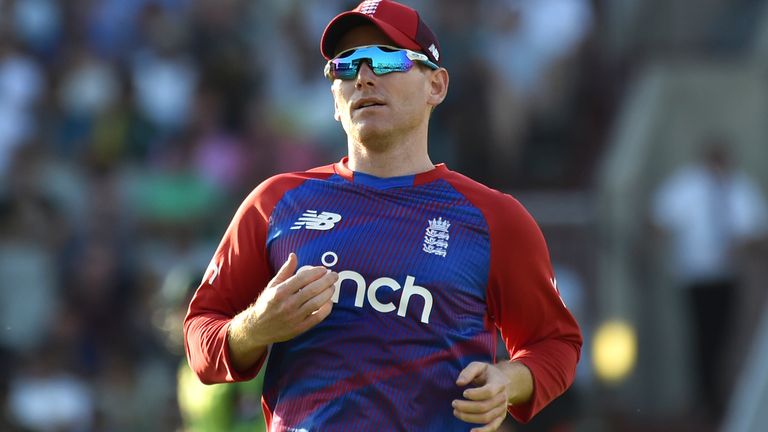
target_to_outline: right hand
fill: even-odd
[[[292,253],[252,306],[247,309],[248,315],[244,323],[254,345],[261,346],[292,339],[323,321],[331,313],[333,302],[334,284],[338,279],[338,274],[320,266],[303,269],[294,275],[298,264],[297,256]]]

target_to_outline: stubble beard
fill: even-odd
[[[394,120],[382,123],[378,122],[374,122],[366,124],[367,122],[352,123],[349,128],[351,141],[363,151],[375,154],[384,153],[394,149],[403,142],[406,137],[417,131],[420,127],[420,122],[418,117],[408,117],[400,121]]]
[[[376,127],[365,127],[362,125],[354,125],[350,135],[353,143],[357,146],[361,147],[361,150],[372,153],[383,153],[389,150],[395,146],[396,134],[394,131],[388,128]]]

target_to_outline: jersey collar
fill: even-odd
[[[442,177],[448,172],[447,166],[442,163],[437,165],[432,169],[418,174],[383,178],[360,172],[352,171],[348,165],[348,157],[345,157],[334,165],[334,169],[337,174],[349,182],[363,185],[378,189],[386,189],[402,187],[416,186],[430,182]]]

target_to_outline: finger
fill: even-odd
[[[483,413],[474,414],[472,413],[467,413],[457,410],[453,411],[455,417],[465,422],[486,425],[490,425],[500,420],[502,421],[506,415],[506,406],[497,406],[491,410]]]
[[[489,411],[496,407],[505,405],[504,396],[499,394],[491,398],[477,401],[465,400],[454,400],[452,403],[453,408],[459,411],[472,414],[484,413]]]
[[[327,284],[320,289],[313,287],[312,289],[318,292],[307,299],[300,307],[300,313],[304,316],[312,314],[324,305],[332,301],[335,290],[334,283],[336,278],[331,274],[325,276],[311,285],[316,284],[320,287],[320,283]],[[296,295],[303,296],[308,289],[303,289]]]
[[[300,324],[298,328],[298,334],[303,333],[315,326],[324,320],[331,312],[333,303],[330,302],[320,307],[317,311],[307,316]]]
[[[313,326],[321,322],[331,314],[333,307],[333,302],[329,302],[324,304],[314,312],[307,316],[306,321],[309,321],[310,325]]]
[[[462,386],[468,385],[477,379],[482,377],[485,373],[487,365],[486,363],[478,362],[472,362],[466,367],[462,370],[457,379],[456,382],[457,385]]]
[[[463,397],[469,400],[478,401],[486,400],[491,399],[500,394],[504,392],[504,387],[502,386],[490,384],[487,384],[480,387],[467,389],[462,393]]]
[[[268,284],[268,287],[272,287],[284,282],[288,279],[295,273],[298,262],[297,257],[295,253],[291,252],[286,260],[277,273]]]
[[[310,283],[303,287],[296,293],[299,298],[301,308],[305,302],[310,300],[319,295],[327,294],[325,293],[330,290],[332,295],[334,288],[335,290],[334,284],[338,279],[338,274],[334,272],[328,271],[318,279]]]
[[[330,301],[321,306],[315,311],[310,315],[315,317],[319,322],[325,319],[332,311],[334,303]]]
[[[293,276],[284,281],[278,288],[280,291],[284,291],[288,294],[293,294],[328,273],[328,269],[320,266],[316,266],[314,267],[306,267],[301,269]]]

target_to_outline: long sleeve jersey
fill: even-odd
[[[536,223],[517,200],[439,165],[429,172],[400,177],[380,178],[350,170],[345,160],[305,172],[278,175],[263,182],[243,202],[227,230],[191,302],[184,324],[187,357],[194,371],[206,384],[250,380],[267,362],[262,401],[269,431],[400,430],[439,431],[467,431],[473,426],[453,417],[451,401],[462,397],[463,388],[454,384],[461,370],[473,361],[494,362],[499,330],[511,359],[523,362],[534,376],[534,393],[530,402],[510,407],[510,414],[524,423],[571,385],[582,342],[578,325],[559,297],[545,241]],[[321,323],[293,339],[271,345],[266,356],[249,371],[236,371],[230,360],[226,334],[232,318],[253,303],[292,251],[297,254],[300,266],[323,266],[338,273],[331,314]]]

